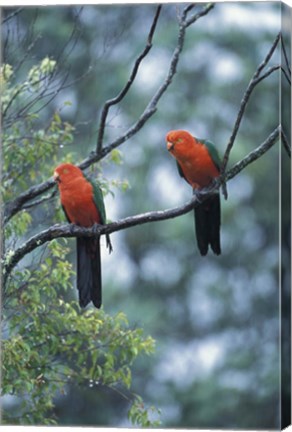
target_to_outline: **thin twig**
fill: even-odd
[[[263,74],[256,79],[254,81],[254,85],[256,85],[260,83],[261,81],[265,79],[274,72],[278,70],[282,70],[282,69],[281,65],[277,65],[272,67],[271,67]]]
[[[191,25],[197,21],[197,20],[203,16],[205,16],[210,10],[214,8],[215,4],[212,3],[210,4],[202,10],[198,12],[198,13],[191,17],[186,21],[186,27],[190,26]]]
[[[288,74],[284,68],[283,67],[282,65],[281,68],[281,69],[286,79],[287,80],[289,85],[291,86],[291,80]]]
[[[117,96],[107,101],[106,102],[103,107],[101,117],[98,136],[97,140],[96,153],[99,154],[102,149],[104,134],[106,123],[107,118],[110,107],[119,103],[126,95],[130,89],[135,79],[140,65],[142,61],[148,54],[152,47],[152,42],[155,31],[159,17],[162,6],[160,4],[156,10],[156,11],[148,36],[146,45],[141,54],[137,58],[135,62],[130,76],[126,84]]]
[[[29,209],[36,206],[36,205],[40,205],[49,200],[50,200],[55,197],[57,193],[57,189],[54,189],[49,195],[45,196],[42,197],[37,200],[28,203],[23,206],[22,209],[25,210]]]
[[[37,8],[36,8],[32,19],[29,26],[29,31],[28,29],[26,36],[25,34],[25,38],[20,38],[19,40],[19,44],[13,44],[17,46],[20,44],[24,47],[29,47],[24,49],[25,53],[24,55],[16,65],[14,68],[14,72],[16,75],[16,73],[21,67],[27,58],[29,58],[30,54],[30,53],[35,45],[38,41],[41,36],[39,33],[35,35],[35,25],[37,21],[39,13],[39,9]],[[18,20],[17,22],[17,28],[18,26]]]
[[[224,176],[224,181],[227,181],[236,176],[240,172],[247,166],[258,159],[264,154],[277,142],[280,137],[281,131],[281,126],[279,125],[269,136],[263,143],[254,150],[249,153],[244,159],[234,165]]]
[[[271,47],[267,55],[263,61],[258,67],[255,72],[246,90],[242,99],[235,123],[224,155],[222,164],[221,168],[221,172],[224,173],[226,169],[229,159],[230,154],[242,120],[246,107],[253,90],[257,84],[261,81],[259,78],[262,71],[269,61],[275,50],[279,41],[280,37],[280,32],[276,38]]]
[[[6,206],[4,214],[4,225],[17,213],[22,209],[24,204],[42,194],[48,191],[52,187],[56,185],[52,177],[50,179],[44,182],[30,188],[26,191],[22,193],[14,200],[8,203]]]
[[[66,61],[66,57],[64,60],[63,54],[65,53],[65,51],[70,44],[74,38],[75,35],[80,28],[78,26],[78,21],[82,12],[84,7],[82,6],[81,6],[79,11],[75,14],[74,19],[74,23],[73,28],[69,37],[61,49],[56,59],[57,65],[62,59],[62,62]],[[75,41],[74,41],[72,49],[70,49],[70,53],[71,53],[76,44],[79,39],[79,37],[76,37]]]
[[[58,70],[54,70],[50,75],[46,75],[40,78],[40,80],[34,85],[38,85],[45,81],[47,81],[42,89],[41,88],[38,94],[31,99],[27,101],[26,105],[20,108],[18,112],[10,116],[6,121],[6,126],[9,126],[19,118],[25,115],[26,112],[43,99],[47,99],[47,101],[39,108],[33,114],[37,113],[47,106],[58,94],[66,88],[78,81],[78,78],[71,83],[67,84],[66,85],[69,75],[70,70],[63,79],[61,83],[55,84],[59,87],[55,90],[53,87],[53,82],[56,77],[57,79]],[[57,58],[57,65],[60,60],[65,50],[69,45],[72,41],[77,31],[78,27],[78,20],[83,8],[81,7],[75,17],[74,21],[74,25],[71,33],[68,39],[65,44],[62,48]],[[30,38],[32,41],[30,45],[27,50],[27,52],[21,61],[20,65],[22,64],[32,49],[36,42],[39,36],[37,37],[33,37],[33,33]],[[6,114],[12,103],[18,95],[22,90],[23,88],[21,87],[10,100],[3,114],[3,119]],[[71,49],[72,50],[77,42],[78,38],[76,38]],[[82,75],[80,78],[84,78],[87,73]],[[63,64],[66,60],[63,57]],[[36,14],[35,21],[37,18]]]
[[[49,97],[52,93],[54,98],[55,97],[62,91],[63,87],[66,83],[69,76],[69,72],[67,72],[65,76],[63,78],[61,84],[58,85],[58,89],[51,93],[47,93],[50,89],[50,85],[52,84],[54,79],[58,77],[56,77],[57,72],[54,71],[47,75],[45,75],[36,83],[38,84],[42,81],[44,82],[44,86],[38,93],[35,97],[28,101],[26,105],[20,108],[14,119],[14,120],[18,117],[20,117],[26,113],[29,109],[31,109],[39,102],[43,99]]]
[[[281,128],[279,125],[264,142],[257,148],[251,152],[243,159],[237,163],[226,173],[217,178],[215,184],[210,187],[195,194],[190,201],[183,205],[175,208],[165,210],[149,212],[128,217],[106,225],[101,225],[97,228],[85,228],[70,224],[62,225],[55,225],[39,233],[32,237],[21,246],[13,252],[8,252],[9,258],[3,259],[3,278],[5,282],[12,270],[24,256],[45,243],[54,239],[62,237],[70,238],[71,237],[90,237],[108,234],[146,223],[161,221],[177,217],[187,213],[206,199],[212,194],[217,193],[219,188],[222,184],[238,175],[245,167],[259,158],[271,148],[278,139],[281,132]]]
[[[270,67],[267,71],[267,72],[263,74],[255,80],[255,85],[256,85],[260,82],[265,79],[274,72],[278,70],[281,70],[289,84],[291,85],[291,81],[285,69],[280,65],[275,65],[277,66]]]
[[[23,9],[23,7],[19,7],[19,8],[5,18],[3,19],[2,24],[6,23],[7,22],[15,16],[19,14]]]

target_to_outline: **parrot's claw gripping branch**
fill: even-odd
[[[199,204],[203,203],[202,202],[202,197],[207,191],[207,194],[210,189],[210,187],[206,187],[206,188],[198,190],[199,189],[193,189],[193,197],[195,197],[195,202],[197,202]]]
[[[98,229],[100,225],[101,224],[95,223],[94,223],[92,227],[94,233],[98,234]]]
[[[72,222],[69,226],[70,233],[71,233],[73,237],[75,233],[75,229],[76,225],[73,223]]]

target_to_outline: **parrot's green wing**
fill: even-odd
[[[197,141],[205,145],[206,146],[211,157],[218,170],[220,171],[221,167],[221,161],[217,150],[214,144],[210,141],[205,139],[195,138]]]
[[[102,226],[106,224],[106,214],[103,195],[102,191],[97,182],[95,181],[90,180],[89,178],[85,176],[85,177],[91,184],[93,188],[94,202],[97,208],[100,215],[101,222]],[[106,243],[109,250],[109,253],[111,253],[113,249],[111,243],[109,234],[105,234],[106,238]]]
[[[101,223],[104,224],[106,223],[106,214],[104,202],[103,194],[101,189],[97,183],[95,182],[91,182],[91,183],[93,187],[94,196],[94,200],[100,214],[101,219]]]
[[[105,224],[106,222],[106,214],[104,202],[103,194],[101,189],[96,181],[92,181],[91,179],[84,175],[87,181],[91,184],[93,188],[94,202],[97,208],[100,215],[101,220],[101,224]]]

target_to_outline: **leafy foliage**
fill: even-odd
[[[59,147],[72,144],[74,128],[71,124],[62,121],[58,112],[55,112],[47,128],[40,128],[40,114],[31,111],[29,105],[38,99],[39,85],[44,85],[44,81],[49,79],[50,74],[52,74],[55,66],[55,61],[46,58],[39,65],[35,66],[28,72],[27,79],[21,83],[13,83],[13,68],[9,65],[3,65],[1,72],[2,92],[2,108],[4,120],[3,143],[3,160],[5,169],[3,173],[2,184],[4,201],[10,200],[18,194],[37,181],[42,181],[51,175],[52,166],[46,163],[50,160],[53,164],[57,162]],[[72,155],[66,154],[66,161],[72,160]],[[28,98],[32,101],[25,106],[24,103]]]
[[[166,427],[268,429],[279,429],[279,261],[278,201],[279,197],[279,148],[275,147],[228,183],[229,200],[222,202],[222,256],[201,257],[196,253],[192,214],[161,223],[153,223],[116,233],[114,239],[115,252],[105,264],[110,271],[105,272],[107,306],[113,317],[123,310],[130,321],[154,336],[159,345],[154,356],[140,356],[132,369],[131,392],[142,394],[145,404],[135,397],[128,416],[133,423],[156,421],[156,414],[146,406],[154,404],[162,408],[163,423]],[[188,29],[175,79],[159,103],[155,114],[142,130],[123,145],[123,157],[117,148],[99,164],[92,167],[91,172],[108,194],[115,185],[132,185],[125,194],[115,193],[114,210],[107,207],[109,216],[123,217],[155,209],[163,209],[183,203],[190,197],[190,190],[178,176],[173,162],[165,148],[164,134],[170,129],[184,128],[213,142],[222,156],[226,147],[245,91],[252,76],[279,32],[282,5],[275,2],[217,4],[208,16]],[[6,74],[16,86],[16,67],[24,56],[28,70],[35,59],[64,57],[40,86],[32,86],[35,112],[41,106],[40,94],[68,75],[74,84],[64,98],[72,98],[72,106],[65,102],[61,117],[74,125],[74,141],[70,147],[79,161],[95,147],[97,128],[97,112],[105,101],[117,95],[128,80],[131,66],[143,46],[155,9],[153,5],[125,6],[58,7],[58,15],[55,8],[26,8],[8,23],[3,39],[5,58],[13,67],[7,67]],[[142,64],[131,90],[119,105],[111,109],[105,129],[104,146],[112,142],[138,119],[165,76],[177,40],[178,20],[185,5],[169,4],[163,6],[150,53]],[[125,425],[129,400],[116,388],[112,393],[94,382],[77,386],[70,380],[64,390],[66,394],[55,397],[53,412],[61,425]],[[279,121],[279,75],[273,72],[257,86],[250,99],[231,154],[230,166],[251,151],[268,136]],[[12,233],[20,226],[25,236],[47,223],[63,219],[49,196],[45,202],[14,217],[10,225]],[[290,220],[288,216],[284,231],[282,253],[287,291],[284,309],[290,304]],[[291,174],[289,161],[283,156],[286,167],[282,174],[286,184],[282,189],[283,217],[290,214],[289,178]],[[50,123],[61,102],[58,98],[40,112],[43,123],[34,122],[38,130]],[[17,103],[6,112],[6,123],[11,126],[17,119]],[[27,37],[20,37],[18,45],[9,46],[9,40],[21,28]],[[280,63],[279,46],[266,67],[270,68]],[[59,162],[68,154],[68,147],[55,146]],[[18,237],[11,235],[8,246],[11,254]],[[70,298],[71,288],[63,291],[65,300]],[[8,397],[3,407],[14,409]],[[33,254],[29,257],[37,267],[38,257]],[[291,380],[285,376],[282,391]],[[29,79],[24,67],[24,81]],[[289,100],[290,90],[283,93]],[[86,73],[87,80],[79,79]]]
[[[148,409],[146,409],[142,399],[137,396],[132,405],[128,413],[128,417],[132,424],[137,425],[141,425],[144,427],[157,427],[160,425],[160,421],[156,419],[157,415],[160,415],[160,410],[157,410],[153,405]]]
[[[7,424],[58,424],[58,419],[54,412],[56,397],[65,395],[69,386],[94,388],[98,393],[108,388],[118,392],[123,396],[125,391],[130,392],[132,381],[132,366],[136,358],[144,354],[150,355],[154,349],[154,340],[150,337],[145,337],[141,328],[131,329],[124,313],[109,315],[102,310],[89,309],[81,311],[76,301],[67,301],[66,298],[73,289],[74,271],[67,257],[70,250],[66,239],[51,242],[39,252],[32,254],[24,264],[14,272],[5,290],[3,302],[3,369],[2,396],[9,402],[3,413],[3,422]],[[3,139],[4,166],[2,184],[3,199],[10,200],[29,186],[50,176],[54,164],[60,161],[59,148],[72,143],[74,128],[67,122],[63,122],[59,113],[55,112],[48,126],[41,130],[39,115],[26,110],[14,123],[6,123]],[[13,83],[13,67],[4,64],[2,71],[3,105],[4,113],[15,106],[22,106],[28,92],[36,97],[44,83],[54,73],[56,62],[47,58],[32,67],[23,83]],[[18,213],[8,224],[5,231],[6,248],[8,259],[16,244],[33,231],[35,225],[39,224],[43,211],[32,207]],[[152,425],[145,407],[140,416],[128,415],[138,425]],[[131,395],[129,402],[133,404],[129,413],[134,413],[137,399],[142,404],[141,396]],[[112,155],[113,162],[120,162],[120,154]],[[73,157],[69,152],[63,157],[68,161]],[[50,216],[50,207],[46,205],[45,209]],[[110,189],[105,181],[102,187]]]

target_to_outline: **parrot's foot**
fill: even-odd
[[[75,230],[76,224],[72,223],[70,223],[69,228],[71,234],[75,234]]]
[[[194,189],[193,190],[193,196],[195,196],[197,202],[200,203],[202,202],[201,197],[202,195],[200,190]]]
[[[207,188],[204,188],[204,190],[206,190],[207,194],[209,191],[213,191],[213,189],[217,189],[218,194],[220,193],[219,190],[220,184],[218,178],[214,178],[211,183]],[[221,184],[221,190],[225,200],[229,199],[228,198],[228,195],[227,186],[226,182],[223,181]]]
[[[94,234],[98,234],[99,227],[102,226],[100,224],[96,223],[94,223],[92,227]]]

